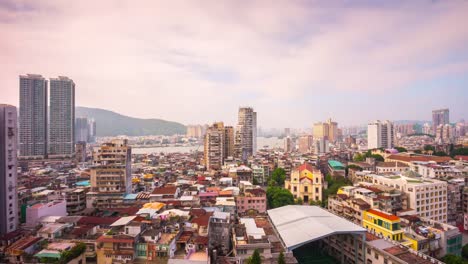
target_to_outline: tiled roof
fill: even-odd
[[[398,155],[391,155],[387,157],[387,159],[392,160],[398,160],[406,162],[418,161],[425,162],[434,161],[439,163],[440,162],[447,162],[451,160],[451,158],[450,157],[430,156],[416,156]]]
[[[457,160],[468,161],[468,155],[459,155],[455,156],[455,159]]]
[[[84,216],[86,217],[82,217],[78,222],[79,225],[109,225],[113,223],[119,219],[121,217],[100,217],[88,216]]]
[[[160,195],[171,194],[175,194],[177,189],[178,188],[174,186],[171,186],[167,187],[155,188],[152,193],[153,194]]]
[[[96,240],[98,242],[102,242],[107,243],[105,242],[114,243],[132,243],[135,241],[133,237],[125,235],[119,235],[111,236],[103,235]]]
[[[304,170],[307,170],[312,172],[314,169],[314,167],[312,165],[308,163],[305,163],[303,164],[298,167],[297,166],[297,170],[301,171],[300,172]]]
[[[209,220],[213,214],[212,212],[201,216],[196,217],[191,220],[191,223],[196,224],[199,226],[208,226]]]
[[[390,214],[389,214],[379,211],[372,209],[370,209],[366,211],[372,214],[376,215],[385,219],[392,221],[400,220],[401,219],[397,216]]]
[[[394,167],[398,166],[399,167],[410,167],[407,164],[399,162],[377,162],[376,167]]]

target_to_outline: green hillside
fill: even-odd
[[[142,119],[125,116],[114,112],[102,109],[82,107],[76,107],[76,117],[86,117],[95,119],[97,126],[97,136],[116,136],[121,135],[134,136],[157,135],[163,135],[186,134],[186,127],[182,124],[175,122],[167,121],[159,119]]]

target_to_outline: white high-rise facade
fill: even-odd
[[[368,132],[367,130],[368,138],[368,149],[385,148],[394,148],[394,134],[393,123],[387,120],[383,121],[378,120],[368,124]]]
[[[75,143],[74,145],[75,137],[75,83],[67,77],[61,76],[57,78],[50,78],[50,128],[49,155],[54,156],[58,156],[69,157],[73,155],[75,151]]]
[[[17,134],[17,112],[16,107],[9,105],[4,105],[0,104],[0,236],[2,236],[16,230],[19,224],[18,217],[18,205],[17,182],[17,143],[18,139]]]
[[[90,133],[90,128],[88,118],[84,117],[79,117],[75,119],[75,142],[88,142]]]

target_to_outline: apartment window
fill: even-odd
[[[308,192],[308,186],[305,186],[304,188],[304,192]]]
[[[371,255],[369,254],[371,254],[371,249],[369,248],[367,248],[367,254]]]
[[[377,261],[379,258],[379,256],[377,252],[376,253],[375,251],[374,256]]]
[[[295,185],[293,188],[294,193],[295,192],[297,192],[297,187]]]

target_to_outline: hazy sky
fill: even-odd
[[[362,124],[374,119],[431,119],[431,109],[449,107],[452,122],[468,116],[468,1],[233,1],[83,1],[26,1],[0,0],[0,103],[18,104],[18,74],[37,73],[49,78],[64,75],[75,80],[77,105],[102,108],[137,117],[168,119],[185,123],[206,123],[221,119],[230,124],[235,123],[238,106],[251,105],[258,111],[259,127],[308,127],[314,122],[332,117],[342,124]]]

